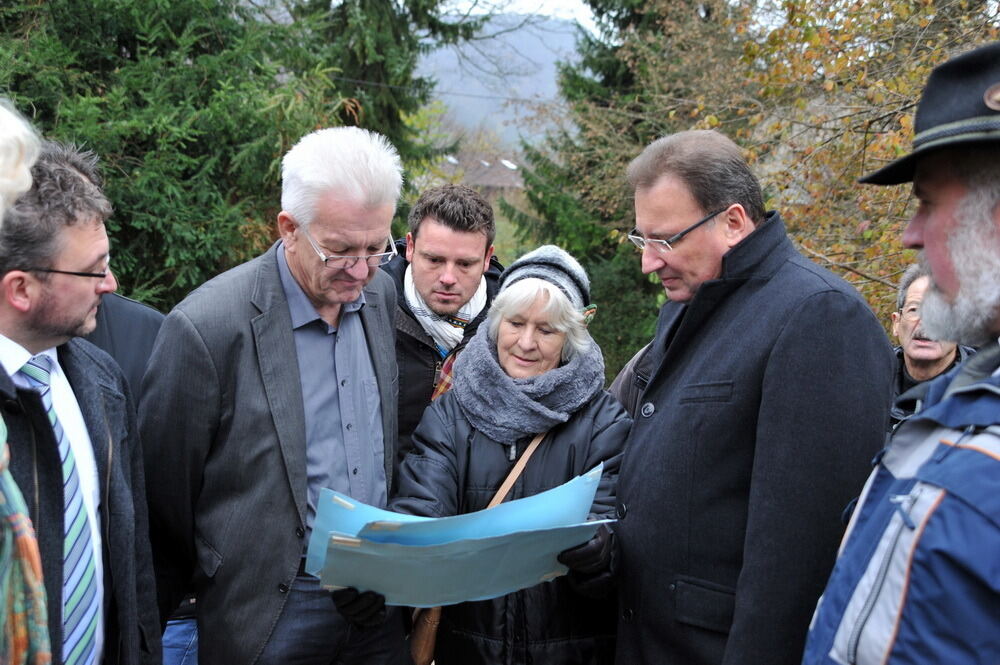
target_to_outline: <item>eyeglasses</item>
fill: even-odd
[[[58,274],[91,278],[105,279],[110,274],[110,255],[105,258],[103,273],[91,272],[71,271],[47,268],[31,267],[25,269],[26,271],[43,272],[43,273]]]
[[[359,260],[363,260],[370,267],[376,267],[387,263],[398,254],[391,237],[386,241],[390,251],[375,254],[355,256],[331,255],[326,255],[311,236],[307,230],[306,226],[300,224],[297,228],[302,232],[327,269],[348,269],[354,266]]]
[[[920,308],[919,304],[912,304],[899,311],[902,318],[909,321],[915,321],[920,318]]]
[[[673,250],[673,246],[688,234],[728,209],[728,205],[727,207],[711,213],[685,229],[673,235],[666,239],[648,239],[639,234],[636,228],[627,236],[630,241],[637,246],[640,250],[644,250],[647,245],[653,246],[658,250],[663,253]]]

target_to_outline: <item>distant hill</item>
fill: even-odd
[[[520,136],[536,141],[550,125],[533,119],[539,106],[556,101],[558,97],[556,62],[574,62],[577,57],[575,49],[578,31],[575,22],[557,19],[501,13],[490,20],[481,34],[494,36],[459,45],[439,49],[425,56],[418,66],[418,75],[431,77],[437,81],[435,97],[447,106],[450,118],[455,124],[472,131],[482,128],[493,130],[510,148],[516,148]]]

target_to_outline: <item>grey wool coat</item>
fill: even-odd
[[[885,333],[866,303],[850,285],[801,256],[793,247],[776,212],[724,257],[721,278],[704,283],[687,305],[669,302],[661,310],[658,332],[648,352],[635,365],[634,424],[627,442],[619,480],[616,532],[620,542],[618,663],[633,665],[790,665],[799,663],[810,618],[830,572],[843,530],[842,511],[859,493],[884,436],[893,372],[893,355]]]
[[[188,590],[197,593],[200,662],[246,665],[256,662],[285,603],[305,548],[307,487],[304,409],[291,320],[276,261],[277,243],[264,254],[207,282],[181,302],[166,318],[158,336],[143,383],[141,429],[145,443],[148,492],[161,615],[164,621]],[[396,304],[393,281],[378,270],[364,290],[366,304],[360,311],[381,402],[386,481],[391,484],[396,434],[397,379],[392,318]]]
[[[103,555],[104,625],[103,665],[154,665],[161,662],[161,646],[143,479],[142,457],[134,409],[123,373],[108,355],[85,340],[73,339],[57,348],[58,360],[76,397],[92,444],[100,487],[99,513]],[[46,591],[53,665],[62,664],[62,597],[64,517],[63,479],[58,446],[39,393],[16,387],[7,373],[0,371],[0,400],[10,448],[10,470],[24,496],[37,535]]]

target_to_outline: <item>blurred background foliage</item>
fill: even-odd
[[[524,189],[498,200],[501,250],[507,260],[545,241],[559,244],[581,259],[590,273],[598,313],[591,330],[605,352],[609,379],[653,333],[663,289],[640,272],[638,256],[624,237],[633,224],[632,195],[623,181],[625,166],[647,143],[664,134],[691,128],[717,128],[741,144],[762,182],[769,207],[779,208],[800,251],[854,283],[885,322],[893,306],[895,281],[913,257],[898,241],[910,209],[908,188],[858,186],[855,179],[909,150],[915,103],[932,67],[955,54],[1000,37],[997,1],[989,0],[586,0],[597,21],[597,32],[580,32],[577,60],[560,68],[560,105],[547,111],[563,123],[542,140],[522,144]],[[446,14],[441,0],[13,0],[0,4],[0,93],[9,96],[46,136],[85,145],[99,154],[115,213],[109,223],[116,271],[127,294],[166,310],[204,280],[259,253],[273,238],[280,188],[280,157],[302,134],[327,125],[357,124],[385,134],[401,150],[409,186],[393,227],[398,235],[417,187],[461,175],[441,170],[442,157],[460,149],[461,136],[442,127],[442,110],[429,102],[434,80],[417,74],[418,58],[437,46],[471,40],[489,17]]]
[[[581,258],[590,271],[595,293],[605,295],[593,332],[609,357],[608,378],[651,336],[663,290],[640,273],[638,255],[628,255],[625,234],[633,225],[632,196],[622,178],[628,162],[657,137],[687,129],[717,129],[740,143],[761,180],[769,208],[779,208],[798,249],[858,287],[887,328],[894,304],[896,280],[915,256],[901,247],[900,236],[910,211],[909,187],[859,186],[856,178],[909,151],[914,107],[931,69],[951,56],[999,38],[998,3],[985,0],[783,0],[588,0],[600,27],[599,34],[582,36],[580,63],[562,69],[561,87],[572,129],[551,135],[545,144],[522,146],[532,168],[525,176],[527,206],[505,203],[505,211],[527,236],[559,244]]]

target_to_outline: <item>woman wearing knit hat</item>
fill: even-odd
[[[531,455],[506,498],[524,498],[559,485],[603,463],[605,472],[590,512],[595,519],[613,515],[619,460],[631,422],[625,411],[604,389],[603,353],[586,330],[586,318],[591,312],[588,276],[578,262],[559,247],[544,246],[515,261],[500,278],[500,289],[485,322],[455,364],[453,389],[429,406],[413,436],[414,449],[401,465],[398,496],[390,505],[393,510],[424,516],[441,517],[481,510],[489,504],[521,455]],[[434,656],[437,665],[544,663],[548,665],[613,663],[616,609],[610,571],[612,534],[603,527],[590,542],[561,554],[559,559],[571,569],[568,575],[502,597],[443,608]]]

